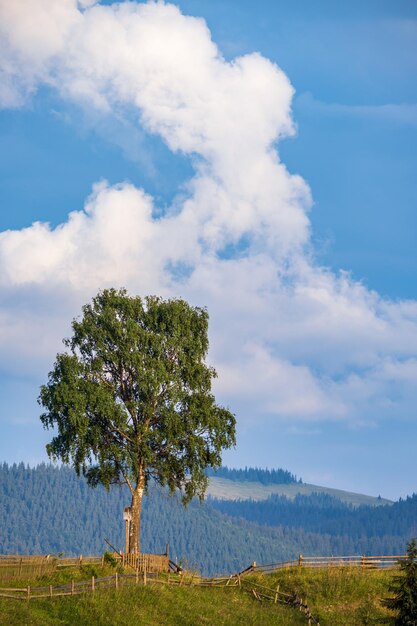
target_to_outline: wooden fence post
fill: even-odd
[[[118,589],[118,574],[116,571],[115,576],[115,588]]]
[[[49,585],[49,594],[51,598],[53,594],[53,590],[52,585]]]
[[[27,598],[29,601],[30,597],[30,587],[28,584],[27,591]]]
[[[363,553],[361,556],[361,567],[364,568],[365,566],[365,556]]]
[[[71,595],[74,595],[74,586],[75,588],[74,580],[72,580],[71,583]]]
[[[300,552],[298,562],[299,567],[300,566],[302,566],[303,560],[303,556]]]
[[[91,583],[91,589],[93,593],[95,590],[95,580],[94,576],[92,576]]]
[[[275,596],[274,601],[275,605],[276,604],[278,600],[278,595],[280,587],[280,584],[277,584]]]

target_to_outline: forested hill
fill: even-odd
[[[203,506],[193,501],[185,511],[178,498],[170,497],[162,490],[153,486],[144,501],[142,532],[142,551],[163,552],[168,541],[171,556],[207,574],[240,570],[254,560],[261,563],[293,559],[301,552],[306,555],[379,554],[399,554],[404,552],[406,540],[416,534],[417,500],[415,496],[387,507],[360,507],[363,520],[372,520],[372,524],[362,522],[361,532],[351,530],[346,521],[351,519],[352,508],[342,503],[308,497],[293,502],[282,499],[277,516],[250,521],[243,519],[247,512],[235,509],[225,513],[219,510],[219,503],[207,502]],[[103,488],[92,489],[70,469],[43,465],[30,469],[22,464],[10,466],[3,464],[0,468],[0,553],[63,553],[70,555],[101,554],[106,548],[104,537],[108,538],[116,547],[123,547],[123,528],[122,509],[130,503],[130,493],[124,488],[112,488],[108,494]],[[334,520],[334,527],[322,532],[325,517]],[[269,504],[274,508],[276,504],[272,500]]]
[[[286,470],[280,468],[278,469],[264,469],[256,467],[245,467],[244,469],[228,468],[227,466],[223,466],[216,470],[211,469],[206,470],[209,477],[223,478],[234,481],[243,481],[258,482],[263,485],[280,484],[302,483],[301,478],[299,479],[293,474]]]
[[[264,500],[258,501],[245,500],[237,501],[209,499],[209,504],[217,510],[230,516],[263,525],[273,527],[279,525],[290,528],[335,536],[340,535],[356,540],[361,537],[386,536],[399,536],[408,537],[417,536],[417,496],[413,495],[390,505],[375,507],[365,506],[355,507],[347,505],[336,498],[326,494],[313,494],[308,496],[298,495],[292,500],[282,496],[273,495]]]

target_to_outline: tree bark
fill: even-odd
[[[129,533],[129,554],[140,554],[140,535],[141,515],[142,501],[144,490],[144,477],[141,477],[132,495],[131,510],[131,517]]]

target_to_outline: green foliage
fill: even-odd
[[[400,570],[395,576],[390,586],[390,591],[395,593],[395,596],[388,599],[384,604],[396,612],[396,616],[393,623],[399,626],[417,626],[417,543],[416,539],[412,539],[407,545],[407,558],[399,562]]]
[[[117,560],[110,552],[106,551],[105,551],[103,555],[103,557],[104,563],[109,565],[114,568],[116,568],[118,563]]]
[[[103,290],[83,310],[82,321],[72,321],[73,336],[64,342],[71,352],[58,354],[47,385],[42,386],[39,402],[47,410],[40,417],[45,427],[58,429],[58,434],[47,447],[49,457],[73,464],[78,474],[82,471],[90,484],[137,483],[144,472],[146,486],[151,477],[172,490],[184,488],[184,498],[188,502],[195,494],[203,496],[207,482],[204,468],[221,466],[221,449],[235,444],[235,418],[229,411],[216,405],[211,390],[211,382],[217,372],[204,363],[208,348],[208,315],[205,309],[191,307],[183,300],[162,300],[156,297],[129,297],[125,290]]]
[[[72,322],[73,336],[64,342],[69,351],[57,356],[47,384],[41,387],[39,402],[46,410],[40,417],[44,426],[59,431],[46,448],[52,459],[73,465],[77,473],[85,475],[90,485],[103,484],[107,489],[113,484],[128,484],[132,494],[132,516],[139,518],[142,494],[151,478],[171,491],[181,490],[183,502],[187,503],[195,496],[203,498],[207,485],[206,468],[221,466],[221,451],[235,444],[235,417],[230,411],[216,404],[210,386],[217,372],[205,363],[208,347],[208,313],[204,308],[192,307],[181,299],[165,300],[152,296],[143,299],[129,296],[125,290],[108,289],[99,293],[90,304],[84,306],[82,319]]]

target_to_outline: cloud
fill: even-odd
[[[217,393],[246,420],[280,418],[294,421],[347,420],[358,423],[389,417],[407,417],[416,402],[417,302],[390,302],[351,279],[346,271],[337,275],[316,264],[310,241],[310,190],[302,178],[290,174],[279,158],[275,141],[294,132],[291,111],[293,88],[281,69],[256,53],[225,62],[203,20],[182,15],[177,7],[162,3],[125,3],[107,6],[72,1],[28,0],[24,5],[0,1],[3,84],[2,105],[18,106],[43,83],[58,91],[62,98],[86,108],[93,115],[133,119],[148,132],[161,136],[171,150],[191,159],[195,174],[163,214],[150,195],[128,183],[110,186],[104,180],[96,184],[84,207],[71,213],[66,222],[54,228],[38,222],[25,229],[0,233],[0,355],[13,354],[7,365],[11,371],[45,372],[69,329],[69,321],[99,288],[125,286],[132,292],[183,296],[193,303],[207,306],[211,316],[211,359],[219,370]]]
[[[51,230],[48,224],[36,222],[31,227],[16,231],[7,231],[0,234],[0,256],[1,262],[0,285],[7,287],[25,285],[47,286],[52,290],[62,286],[73,291],[86,292],[100,285],[108,285],[134,274],[147,286],[154,280],[149,272],[154,263],[146,256],[147,243],[153,236],[152,205],[151,199],[142,191],[127,184],[109,187],[102,183],[96,186],[83,211],[75,211],[70,214],[66,223]]]

